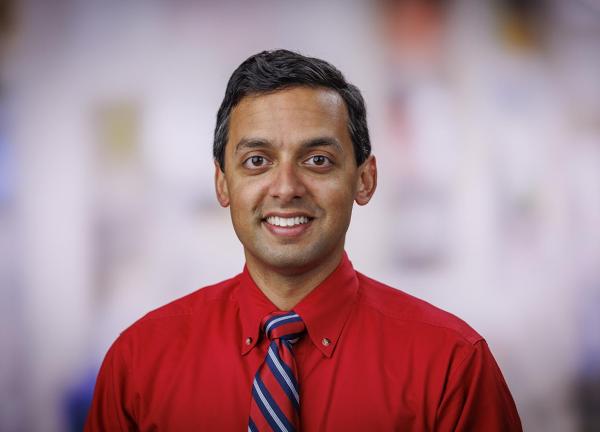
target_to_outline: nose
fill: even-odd
[[[293,163],[281,162],[274,170],[275,175],[270,186],[269,192],[272,197],[277,198],[283,202],[291,202],[295,199],[301,198],[306,192],[306,188],[297,170],[298,168]]]

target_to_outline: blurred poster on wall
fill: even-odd
[[[16,150],[11,137],[9,111],[11,100],[0,78],[0,350],[2,357],[0,364],[0,431],[16,431],[23,423],[26,417],[25,404],[26,398],[25,389],[27,358],[24,340],[27,334],[23,311],[23,283],[20,272],[22,270],[20,233],[16,206],[17,190],[17,177]]]
[[[96,198],[93,202],[95,207],[94,238],[93,243],[95,251],[96,291],[99,301],[106,301],[113,291],[119,289],[120,282],[126,277],[124,273],[135,267],[133,264],[143,251],[143,216],[145,199],[144,186],[144,163],[140,143],[141,114],[139,105],[135,101],[118,99],[98,102],[92,109],[93,138],[95,153],[95,171],[93,175],[95,186]]]
[[[449,257],[451,221],[451,189],[455,176],[456,131],[453,124],[454,113],[447,72],[444,68],[445,37],[450,3],[443,1],[380,1],[378,13],[380,35],[384,48],[387,106],[388,149],[382,150],[391,156],[385,160],[394,166],[394,193],[389,202],[394,227],[389,246],[391,255],[403,271],[438,272]]]

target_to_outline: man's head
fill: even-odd
[[[367,136],[366,148],[363,141],[357,152],[355,128],[350,127],[350,110],[341,90],[324,85],[284,84],[297,81],[298,69],[305,75],[312,64],[328,65],[325,69],[333,76],[341,79],[338,86],[343,88],[341,74],[321,60],[307,59],[295,54],[285,51],[259,54],[251,59],[267,56],[278,65],[277,79],[282,85],[275,89],[264,84],[265,91],[232,91],[232,81],[245,81],[245,62],[234,74],[219,113],[226,132],[215,160],[215,181],[218,200],[222,206],[230,208],[234,229],[244,248],[247,264],[251,270],[295,274],[332,270],[341,257],[354,201],[362,206],[369,201],[376,187],[376,163],[370,152],[363,104],[357,89],[346,84],[344,92],[352,92],[354,100],[360,99],[362,137]],[[264,82],[270,82],[276,78],[268,76],[271,70],[263,61],[252,60],[253,75],[264,74]],[[326,80],[315,69],[309,75]],[[263,83],[255,76],[253,82]]]
[[[224,154],[229,135],[229,127],[231,112],[244,97],[254,95],[270,93],[275,91],[298,86],[317,87],[331,89],[339,94],[345,103],[348,115],[348,129],[352,142],[357,165],[361,165],[368,157],[371,151],[371,146],[367,124],[365,103],[359,89],[355,86],[347,82],[341,72],[332,65],[323,60],[304,56],[288,50],[262,51],[250,57],[241,64],[231,76],[226,89],[225,95],[217,114],[217,121],[214,135],[213,154],[214,158],[219,164],[221,171],[225,169]]]

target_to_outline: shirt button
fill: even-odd
[[[322,345],[325,346],[329,346],[331,342],[330,339],[326,338],[323,338],[322,341]]]
[[[252,343],[252,339],[251,337],[247,337],[245,341],[246,345],[251,345]]]

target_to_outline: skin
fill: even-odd
[[[343,256],[345,237],[350,221],[354,202],[360,205],[368,204],[376,188],[377,172],[375,157],[371,156],[358,167],[347,127],[347,110],[343,100],[334,90],[305,87],[295,87],[271,93],[243,98],[231,113],[228,140],[225,150],[225,173],[215,162],[215,182],[218,201],[224,207],[229,207],[234,229],[243,246],[248,269],[253,279],[266,296],[281,310],[290,310],[313,289],[334,271]],[[267,221],[268,216],[303,216],[309,218],[309,223],[288,227],[277,227]]]

